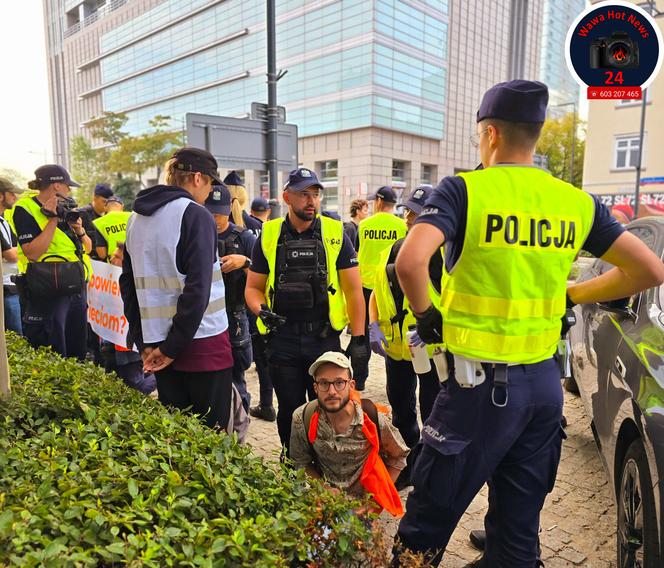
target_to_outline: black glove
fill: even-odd
[[[439,344],[443,342],[442,323],[442,314],[437,308],[431,305],[426,311],[419,315],[414,314],[417,322],[417,333],[422,340],[427,344]]]
[[[354,375],[361,376],[368,365],[369,357],[369,352],[365,336],[352,336],[347,348],[345,352],[346,356],[350,358]]]
[[[268,331],[273,331],[284,325],[287,321],[285,317],[277,314],[270,310],[266,304],[261,304],[261,309],[259,312],[259,316]]]
[[[565,313],[561,319],[561,337],[565,337],[569,331],[572,326],[576,324],[576,316],[572,308],[568,308]]]

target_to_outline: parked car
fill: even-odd
[[[626,299],[609,303],[576,306],[577,323],[570,331],[573,379],[569,389],[577,387],[591,420],[591,427],[611,484],[615,491],[617,510],[617,550],[619,567],[662,568],[664,561],[664,288],[650,289]],[[631,222],[626,228],[644,242],[661,257],[664,249],[664,217],[650,217]],[[598,259],[580,275],[579,282],[606,273],[613,266]]]

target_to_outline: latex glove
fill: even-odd
[[[420,339],[427,344],[439,344],[443,342],[442,325],[442,314],[437,308],[432,305],[425,311],[421,314],[415,316],[417,323],[417,333]]]
[[[378,322],[374,322],[369,324],[369,330],[370,346],[372,351],[377,354],[383,357],[386,357],[385,349],[389,346],[386,338],[379,326]]]
[[[367,368],[370,354],[367,348],[365,336],[352,336],[348,346],[346,350],[345,355],[350,358],[353,369],[355,375],[362,375],[364,370]]]
[[[265,326],[269,331],[273,331],[277,329],[285,324],[287,320],[286,318],[277,314],[270,310],[266,304],[261,304],[261,309],[259,312],[259,316]]]
[[[414,331],[412,336],[410,337],[409,341],[410,345],[414,346],[425,345],[425,343],[420,337],[417,332],[418,331]]]

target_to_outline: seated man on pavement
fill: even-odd
[[[361,400],[355,388],[350,360],[342,353],[329,351],[319,357],[308,370],[314,379],[314,389],[318,398],[299,407],[293,414],[290,445],[290,455],[296,467],[305,469],[309,476],[323,479],[334,490],[343,490],[355,497],[372,496],[377,510],[384,509],[396,516],[403,514],[402,504],[393,482],[405,466],[409,450],[398,431],[383,411],[379,412],[375,404],[368,399]]]

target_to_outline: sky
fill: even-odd
[[[35,167],[53,161],[45,41],[42,0],[22,0],[15,2],[0,0],[0,21],[4,22],[0,39],[0,52],[2,56],[2,87],[0,93],[0,167],[17,170],[30,180]]]

